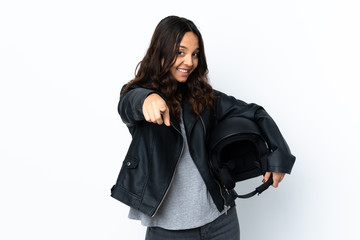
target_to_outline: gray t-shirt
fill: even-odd
[[[172,184],[163,202],[155,216],[150,217],[135,209],[131,208],[128,216],[130,219],[141,220],[142,225],[150,227],[160,227],[165,229],[174,230],[189,229],[199,227],[213,221],[223,213],[218,211],[195,164],[189,152],[183,121],[180,124],[182,133],[184,140],[184,148],[183,153],[179,161]]]

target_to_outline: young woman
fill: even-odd
[[[150,240],[175,239],[216,239],[239,240],[240,234],[234,199],[218,180],[213,175],[210,168],[207,153],[207,138],[209,134],[221,120],[235,116],[245,117],[254,120],[260,127],[271,149],[271,153],[268,157],[268,171],[263,178],[265,182],[273,174],[273,186],[277,187],[284,177],[285,173],[290,173],[295,160],[275,123],[262,107],[255,104],[248,104],[215,90],[209,85],[207,77],[208,72],[202,36],[192,21],[175,16],[169,16],[160,21],[154,32],[150,45],[145,56],[138,66],[135,78],[122,88],[118,109],[120,116],[132,135],[132,140],[116,183],[112,189],[112,197],[130,206],[129,218],[140,220],[143,225],[147,226],[146,239]]]

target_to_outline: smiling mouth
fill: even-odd
[[[188,73],[189,71],[190,70],[180,69],[178,68],[177,70],[184,73]]]

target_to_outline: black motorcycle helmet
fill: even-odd
[[[260,176],[265,174],[267,170],[267,156],[270,151],[266,142],[262,135],[260,130],[256,123],[248,119],[240,117],[234,117],[222,120],[210,135],[209,144],[209,153],[211,168],[212,170],[227,190],[233,190],[237,182]],[[257,188],[253,192],[243,195],[236,195],[236,197],[243,198],[247,198],[253,196],[257,193],[259,194],[268,188],[273,182],[271,176],[268,181]]]

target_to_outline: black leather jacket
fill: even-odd
[[[154,215],[165,197],[170,186],[180,157],[184,148],[184,144],[179,124],[174,117],[170,116],[171,126],[162,125],[146,122],[143,116],[142,107],[145,98],[155,91],[133,86],[120,98],[118,108],[119,114],[132,135],[132,140],[115,185],[111,188],[111,196],[120,201],[150,216]],[[229,194],[218,180],[214,178],[209,166],[207,144],[207,137],[216,124],[223,119],[234,116],[240,116],[255,120],[260,127],[272,151],[268,158],[268,171],[290,173],[295,160],[287,144],[275,123],[262,107],[255,104],[248,104],[215,90],[215,101],[216,115],[212,113],[209,107],[205,109],[199,118],[191,113],[191,104],[183,103],[182,110],[184,123],[191,156],[195,163],[217,208],[221,212],[227,205],[234,206],[234,198]]]

